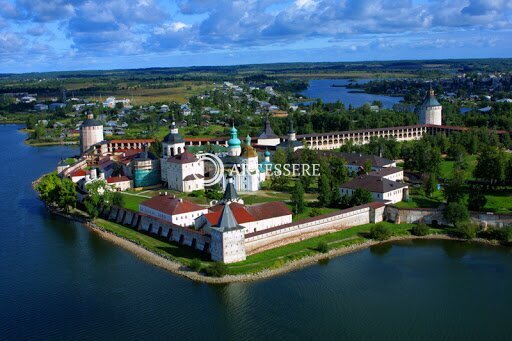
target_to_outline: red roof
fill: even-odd
[[[230,203],[230,208],[238,224],[242,224],[244,223],[256,221],[256,219],[247,211],[246,206],[235,202]],[[218,225],[224,206],[224,204],[219,204],[210,208],[211,213],[205,214],[205,218],[214,226]]]
[[[231,210],[238,224],[239,224],[273,218],[293,214],[283,202],[270,202],[257,205],[247,206],[235,202],[231,202],[230,205]],[[218,225],[224,205],[220,204],[210,208],[211,213],[205,215],[206,219],[213,225]]]
[[[123,182],[130,181],[130,179],[128,177],[124,176],[118,176],[114,177],[110,177],[107,179],[107,183],[112,183]]]
[[[202,210],[206,209],[185,199],[179,198],[163,195],[159,195],[142,202],[141,205],[142,205],[170,215],[182,214]]]
[[[90,173],[90,171],[87,171],[83,169],[80,169],[76,170],[72,173],[70,175],[71,177],[84,176]]]
[[[111,140],[108,142],[113,143],[120,143],[118,144],[125,143],[153,143],[156,141],[153,139],[126,139],[122,140]]]

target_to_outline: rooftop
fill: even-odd
[[[198,211],[206,209],[185,199],[179,198],[172,196],[163,195],[159,195],[145,201],[140,204],[141,206],[145,206],[170,215],[181,214]]]
[[[406,184],[389,180],[379,176],[369,175],[363,175],[355,178],[340,186],[342,188],[354,189],[362,188],[374,193],[386,193],[397,189],[409,187]]]

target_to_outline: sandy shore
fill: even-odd
[[[407,236],[393,237],[385,241],[381,241],[369,240],[365,242],[331,250],[327,253],[322,253],[296,260],[288,262],[281,267],[276,269],[271,269],[252,274],[236,275],[228,275],[220,278],[214,277],[209,277],[189,269],[181,263],[165,258],[146,249],[144,247],[110,232],[92,223],[84,223],[87,227],[105,239],[131,252],[141,259],[146,262],[195,281],[213,284],[224,284],[228,283],[257,281],[269,278],[312,265],[317,264],[319,261],[358,251],[376,245],[394,241],[420,239],[431,240],[450,240],[463,241],[468,242],[466,240],[450,237],[446,235],[430,235],[421,237],[415,236]],[[470,241],[472,242],[483,243],[493,245],[499,245],[491,241],[480,239]]]

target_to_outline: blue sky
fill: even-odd
[[[512,0],[306,0],[284,1],[264,0],[224,1],[188,0],[178,1],[144,0],[0,0],[0,72],[19,72],[153,67],[162,66],[223,65],[278,62],[347,61],[455,58],[512,57]]]

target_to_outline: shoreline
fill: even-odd
[[[330,250],[329,252],[317,254],[288,262],[276,269],[269,269],[254,273],[239,275],[228,275],[221,277],[210,277],[190,269],[181,263],[161,256],[132,241],[106,230],[91,222],[82,222],[87,228],[96,233],[102,238],[130,252],[145,262],[194,281],[210,284],[223,284],[247,282],[253,282],[268,279],[310,266],[316,264],[320,261],[327,259],[332,259],[336,257],[355,252],[377,245],[396,241],[421,240],[448,240],[482,244],[494,246],[500,246],[498,243],[483,239],[478,239],[468,240],[452,237],[442,234],[433,234],[425,236],[400,236],[392,237],[384,241],[370,240],[361,243]]]
[[[181,262],[162,256],[127,238],[120,236],[97,225],[84,217],[73,214],[63,212],[45,205],[49,212],[66,219],[80,223],[91,231],[97,234],[102,238],[130,252],[138,258],[147,263],[191,280],[198,282],[210,284],[222,284],[246,282],[253,282],[267,279],[288,273],[311,265],[318,264],[320,261],[333,258],[365,249],[376,245],[399,241],[420,240],[448,240],[479,244],[491,246],[501,246],[499,242],[480,238],[470,240],[449,236],[445,234],[432,234],[425,236],[416,236],[412,235],[402,236],[395,236],[383,241],[373,240],[369,239],[363,242],[329,250],[327,253],[320,253],[287,262],[280,267],[275,269],[265,269],[261,271],[253,273],[237,275],[226,275],[222,277],[213,277],[205,275],[189,268]],[[33,182],[34,186],[39,179]]]

